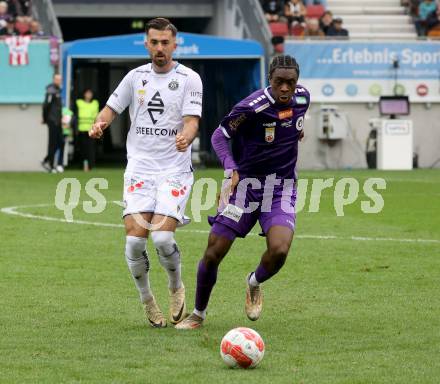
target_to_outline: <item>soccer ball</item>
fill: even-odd
[[[231,330],[224,336],[221,342],[220,351],[223,360],[229,367],[252,368],[256,367],[261,361],[264,355],[265,347],[263,340],[259,334],[251,328],[240,327]]]

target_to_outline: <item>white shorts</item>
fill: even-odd
[[[130,214],[151,212],[157,214],[172,217],[176,219],[182,224],[186,224],[188,219],[184,215],[185,208],[189,197],[194,179],[192,172],[184,172],[186,173],[163,175],[146,175],[139,177],[128,174],[124,174],[124,189],[123,194],[124,206],[123,217]]]

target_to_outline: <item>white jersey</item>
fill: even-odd
[[[150,63],[134,69],[127,74],[107,101],[107,105],[120,115],[128,105],[131,122],[131,126],[127,138],[127,157],[128,161],[126,173],[134,175],[189,172],[192,170],[191,161],[191,146],[184,152],[177,152],[175,140],[177,134],[183,130],[183,116],[190,115],[201,116],[203,91],[200,76],[188,67],[178,63],[167,73],[156,73]]]

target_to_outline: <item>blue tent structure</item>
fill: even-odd
[[[228,60],[234,60],[236,72],[240,72],[240,61],[247,60],[253,60],[252,71],[253,88],[257,89],[264,86],[265,80],[264,49],[257,41],[229,39],[214,36],[186,33],[178,33],[177,38],[178,47],[173,57],[177,60],[199,60],[206,61],[215,59]],[[149,57],[144,45],[145,33],[76,40],[63,44],[62,51],[63,66],[64,90],[71,89],[72,72],[74,60],[98,59],[102,61],[109,60],[127,60],[138,59],[147,61]],[[64,93],[65,104],[69,105],[71,95]]]

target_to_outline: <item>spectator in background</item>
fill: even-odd
[[[305,37],[324,38],[325,36],[324,32],[320,29],[318,20],[314,18],[308,18],[306,22],[306,29],[304,35]]]
[[[301,0],[290,0],[285,3],[284,15],[287,19],[289,28],[299,25],[305,28],[305,17],[307,12],[305,7]]]
[[[401,5],[406,6],[408,12],[411,16],[416,17],[418,13],[418,7],[420,3],[423,0],[401,0]]]
[[[331,11],[326,11],[322,16],[319,21],[320,29],[325,33],[323,34],[328,35],[329,28],[330,29],[333,25],[333,15]]]
[[[64,144],[62,130],[62,111],[61,86],[62,78],[60,74],[54,74],[53,78],[53,82],[46,87],[46,93],[43,108],[43,124],[47,124],[48,128],[48,151],[47,155],[41,164],[47,171],[52,173],[63,172],[62,160],[58,162],[58,166],[55,166],[55,155],[58,150],[59,154],[58,159],[63,159],[63,150]]]
[[[8,0],[9,4],[10,12],[15,16],[27,16],[31,17],[32,15],[32,1],[30,0]]]
[[[35,20],[32,20],[30,23],[30,34],[34,37],[41,37],[45,36],[44,32],[41,30],[41,26],[39,22]]]
[[[323,8],[327,8],[327,0],[304,0],[304,2],[305,6],[314,5],[321,5],[325,7]]]
[[[423,0],[420,4],[418,8],[418,16],[415,21],[415,24],[418,36],[426,36],[428,25],[428,19],[430,15],[436,12],[437,8],[437,3],[432,0]]]
[[[32,18],[27,16],[18,16],[16,20],[15,27],[18,31],[20,35],[29,35],[31,34],[30,29],[30,24],[32,20]]]
[[[4,1],[0,1],[0,28],[2,28],[6,27],[6,19],[10,18],[12,15],[8,13],[8,4]]]
[[[348,38],[349,34],[347,29],[343,28],[342,23],[343,25],[343,21],[341,17],[337,17],[333,20],[333,24],[328,30],[327,36],[332,37]]]
[[[282,8],[281,4],[279,0],[264,0],[262,6],[266,19],[269,22],[275,22],[279,21],[280,16],[282,12]]]
[[[83,93],[83,98],[76,100],[78,135],[78,139],[82,161],[83,161],[83,170],[86,172],[95,167],[95,151],[94,140],[89,136],[88,132],[91,128],[99,112],[99,104],[97,100],[92,98],[94,95],[92,89],[86,89]]]
[[[19,35],[19,31],[15,28],[15,19],[11,16],[5,19],[6,25],[4,28],[0,29],[0,36],[14,36]]]
[[[429,34],[429,31],[433,28],[440,24],[440,1],[437,6],[437,10],[428,15],[427,22],[426,21],[427,34]]]

